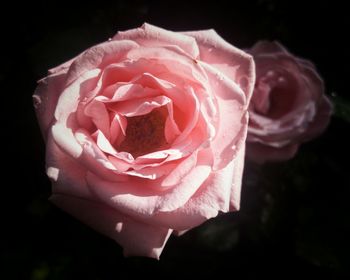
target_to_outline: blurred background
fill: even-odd
[[[79,3],[75,1],[29,1],[25,3],[13,1],[1,9],[1,65],[0,70],[2,127],[2,168],[1,205],[0,278],[40,280],[49,279],[128,279],[140,274],[154,278],[194,276],[204,278],[215,277],[226,272],[233,278],[238,276],[249,277],[277,276],[283,279],[304,276],[339,278],[349,275],[350,259],[350,207],[349,146],[350,98],[348,90],[349,44],[350,17],[343,1],[275,1],[267,0],[245,1],[175,1],[100,0]],[[258,165],[247,163],[245,169],[240,212],[225,215],[210,221],[180,237],[171,237],[159,261],[139,257],[123,258],[121,246],[93,231],[49,203],[50,183],[44,172],[44,144],[36,120],[31,99],[37,80],[45,76],[48,69],[65,61],[91,46],[106,40],[118,31],[140,26],[144,21],[171,30],[178,31],[214,28],[223,38],[240,48],[248,48],[260,39],[277,39],[296,55],[313,60],[325,81],[327,93],[335,104],[335,112],[328,129],[321,137],[303,145],[295,158],[285,163]]]

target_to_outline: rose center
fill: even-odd
[[[148,114],[140,116],[130,117],[127,118],[127,122],[126,135],[124,141],[120,145],[119,150],[129,152],[135,158],[141,155],[163,149],[167,143],[164,134],[165,121],[165,117],[160,110],[154,110]]]
[[[279,118],[283,115],[286,114],[293,104],[293,99],[294,93],[286,79],[282,74],[274,71],[268,71],[267,74],[260,78],[256,83],[255,90],[252,101],[255,111],[261,114],[270,118]]]

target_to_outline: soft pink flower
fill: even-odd
[[[159,258],[165,244],[171,233],[186,231],[217,215],[219,211],[225,212],[238,210],[239,206],[245,142],[248,124],[247,109],[255,81],[254,63],[251,56],[227,43],[213,30],[178,33],[165,30],[145,23],[141,28],[120,32],[110,40],[87,50],[75,58],[49,71],[49,76],[41,80],[34,95],[34,102],[40,126],[46,141],[46,155],[47,173],[52,181],[52,202],[90,226],[116,240],[124,249],[124,255],[140,255]]]
[[[259,163],[267,161],[280,161],[292,158],[296,153],[300,144],[317,136],[323,132],[329,123],[332,107],[330,101],[324,94],[324,87],[322,78],[317,73],[313,64],[309,61],[298,58],[289,53],[283,46],[276,42],[260,41],[251,48],[249,52],[253,55],[256,66],[256,84],[249,108],[250,118],[247,142],[247,155],[249,159]]]

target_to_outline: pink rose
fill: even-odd
[[[331,103],[324,94],[324,87],[322,79],[317,73],[314,66],[311,62],[298,58],[289,53],[283,46],[276,42],[259,41],[250,51],[256,64],[256,84],[249,108],[250,118],[247,142],[247,158],[259,163],[267,161],[280,161],[292,158],[296,153],[300,144],[317,136],[323,132],[329,123],[332,107]]]
[[[49,71],[49,76],[41,80],[34,95],[34,102],[40,126],[46,141],[46,155],[47,173],[52,181],[52,202],[77,218],[104,234],[116,240],[124,249],[124,255],[140,255],[158,258],[171,233],[186,231],[217,215],[219,211],[226,212],[239,209],[242,170],[244,162],[244,147],[248,126],[247,109],[255,80],[254,63],[251,56],[227,43],[213,30],[178,33],[165,30],[145,23],[141,28],[120,32],[108,41],[87,50],[75,58]]]

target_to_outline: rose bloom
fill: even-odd
[[[314,65],[309,61],[298,58],[289,53],[282,45],[277,42],[260,41],[251,48],[249,52],[253,55],[256,66],[256,83],[251,102],[249,106],[250,118],[247,142],[247,157],[253,161],[260,163],[267,161],[279,161],[291,159],[296,153],[300,144],[317,136],[323,132],[328,125],[332,111],[332,105],[329,100],[324,94],[324,88],[323,81],[316,71]]]
[[[46,157],[47,173],[52,182],[52,202],[75,217],[118,242],[123,247],[125,256],[136,255],[159,258],[165,244],[171,233],[181,233],[198,225],[222,212],[239,210],[241,181],[244,158],[245,142],[248,126],[247,109],[255,80],[254,63],[251,56],[227,43],[213,30],[178,33],[165,30],[145,23],[141,28],[120,32],[111,39],[87,50],[73,59],[49,71],[49,75],[40,81],[34,96],[34,104],[39,122],[46,144]]]

